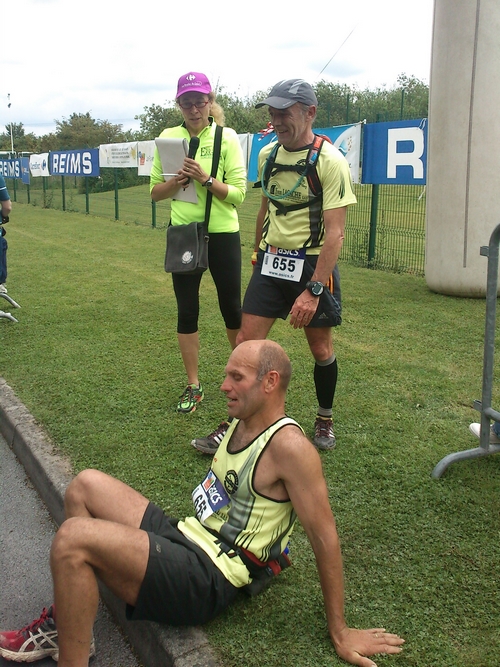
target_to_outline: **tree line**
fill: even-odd
[[[172,101],[164,106],[154,104],[144,107],[144,112],[134,117],[141,123],[139,131],[123,130],[123,125],[113,124],[106,120],[96,120],[88,113],[72,113],[70,117],[55,121],[56,127],[54,132],[41,136],[26,132],[23,123],[13,123],[6,126],[6,131],[0,135],[0,150],[9,151],[11,147],[11,129],[15,152],[43,153],[51,151],[98,147],[103,144],[155,139],[165,128],[180,124],[182,117],[176,103]],[[360,90],[356,87],[322,80],[313,86],[318,98],[318,111],[314,127],[329,127],[361,121],[374,122],[404,118],[420,118],[428,116],[429,85],[415,77],[401,74],[394,86]],[[226,126],[231,127],[239,134],[248,133],[254,134],[266,128],[268,120],[267,108],[255,109],[255,104],[265,98],[269,91],[263,91],[242,99],[222,88],[217,92],[217,100],[225,112]]]

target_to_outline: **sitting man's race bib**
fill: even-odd
[[[217,510],[229,504],[230,499],[226,492],[222,483],[216,476],[214,472],[210,469],[206,477],[201,484],[196,487],[192,493],[193,501],[197,518],[201,523]]]
[[[306,253],[304,248],[296,250],[289,250],[267,245],[263,260],[261,274],[273,277],[298,282],[300,281],[302,274]]]

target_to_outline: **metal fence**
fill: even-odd
[[[341,255],[341,259],[366,267],[401,273],[410,273],[424,276],[425,246],[425,212],[426,204],[425,187],[400,185],[358,185],[354,187],[358,202],[356,206],[349,206],[346,227],[346,237]]]
[[[341,259],[359,266],[388,271],[424,275],[425,227],[425,187],[398,185],[367,185],[355,184],[354,188],[359,204],[348,208],[345,240],[341,254]],[[29,187],[14,179],[6,179],[12,201],[47,208],[84,213],[133,224],[152,226],[161,229],[167,226],[170,215],[170,201],[154,204],[149,197],[149,179],[144,177],[144,185],[104,192],[90,192],[85,178],[52,176],[34,179]],[[260,202],[260,193],[249,188],[247,196],[239,211],[242,242],[247,247],[253,247],[255,218]]]

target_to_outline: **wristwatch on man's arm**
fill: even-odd
[[[319,297],[323,293],[325,285],[319,281],[309,281],[306,283],[306,287],[310,292],[313,296]]]

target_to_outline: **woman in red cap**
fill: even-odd
[[[222,136],[221,154],[216,177],[211,177],[215,127],[224,125],[224,112],[217,103],[208,78],[203,73],[189,72],[179,78],[176,99],[184,120],[182,125],[162,131],[161,137],[186,139],[188,143],[192,137],[198,137],[200,142],[194,160],[187,156],[182,167],[175,176],[163,176],[160,157],[156,150],[150,178],[151,198],[157,202],[171,197],[171,222],[174,226],[204,220],[207,191],[211,191],[213,196],[208,229],[210,238],[208,246],[209,268],[217,290],[220,311],[224,320],[228,339],[233,349],[241,322],[241,250],[238,218],[236,208],[244,199],[246,192],[246,168],[238,136],[234,130],[225,127]],[[187,376],[187,385],[178,402],[177,411],[187,413],[194,411],[205,395],[198,376],[199,342],[198,326],[200,282],[203,274],[173,274],[172,278],[178,309],[177,332],[178,342]],[[190,180],[194,182],[198,200],[196,204],[175,199],[176,195]]]

